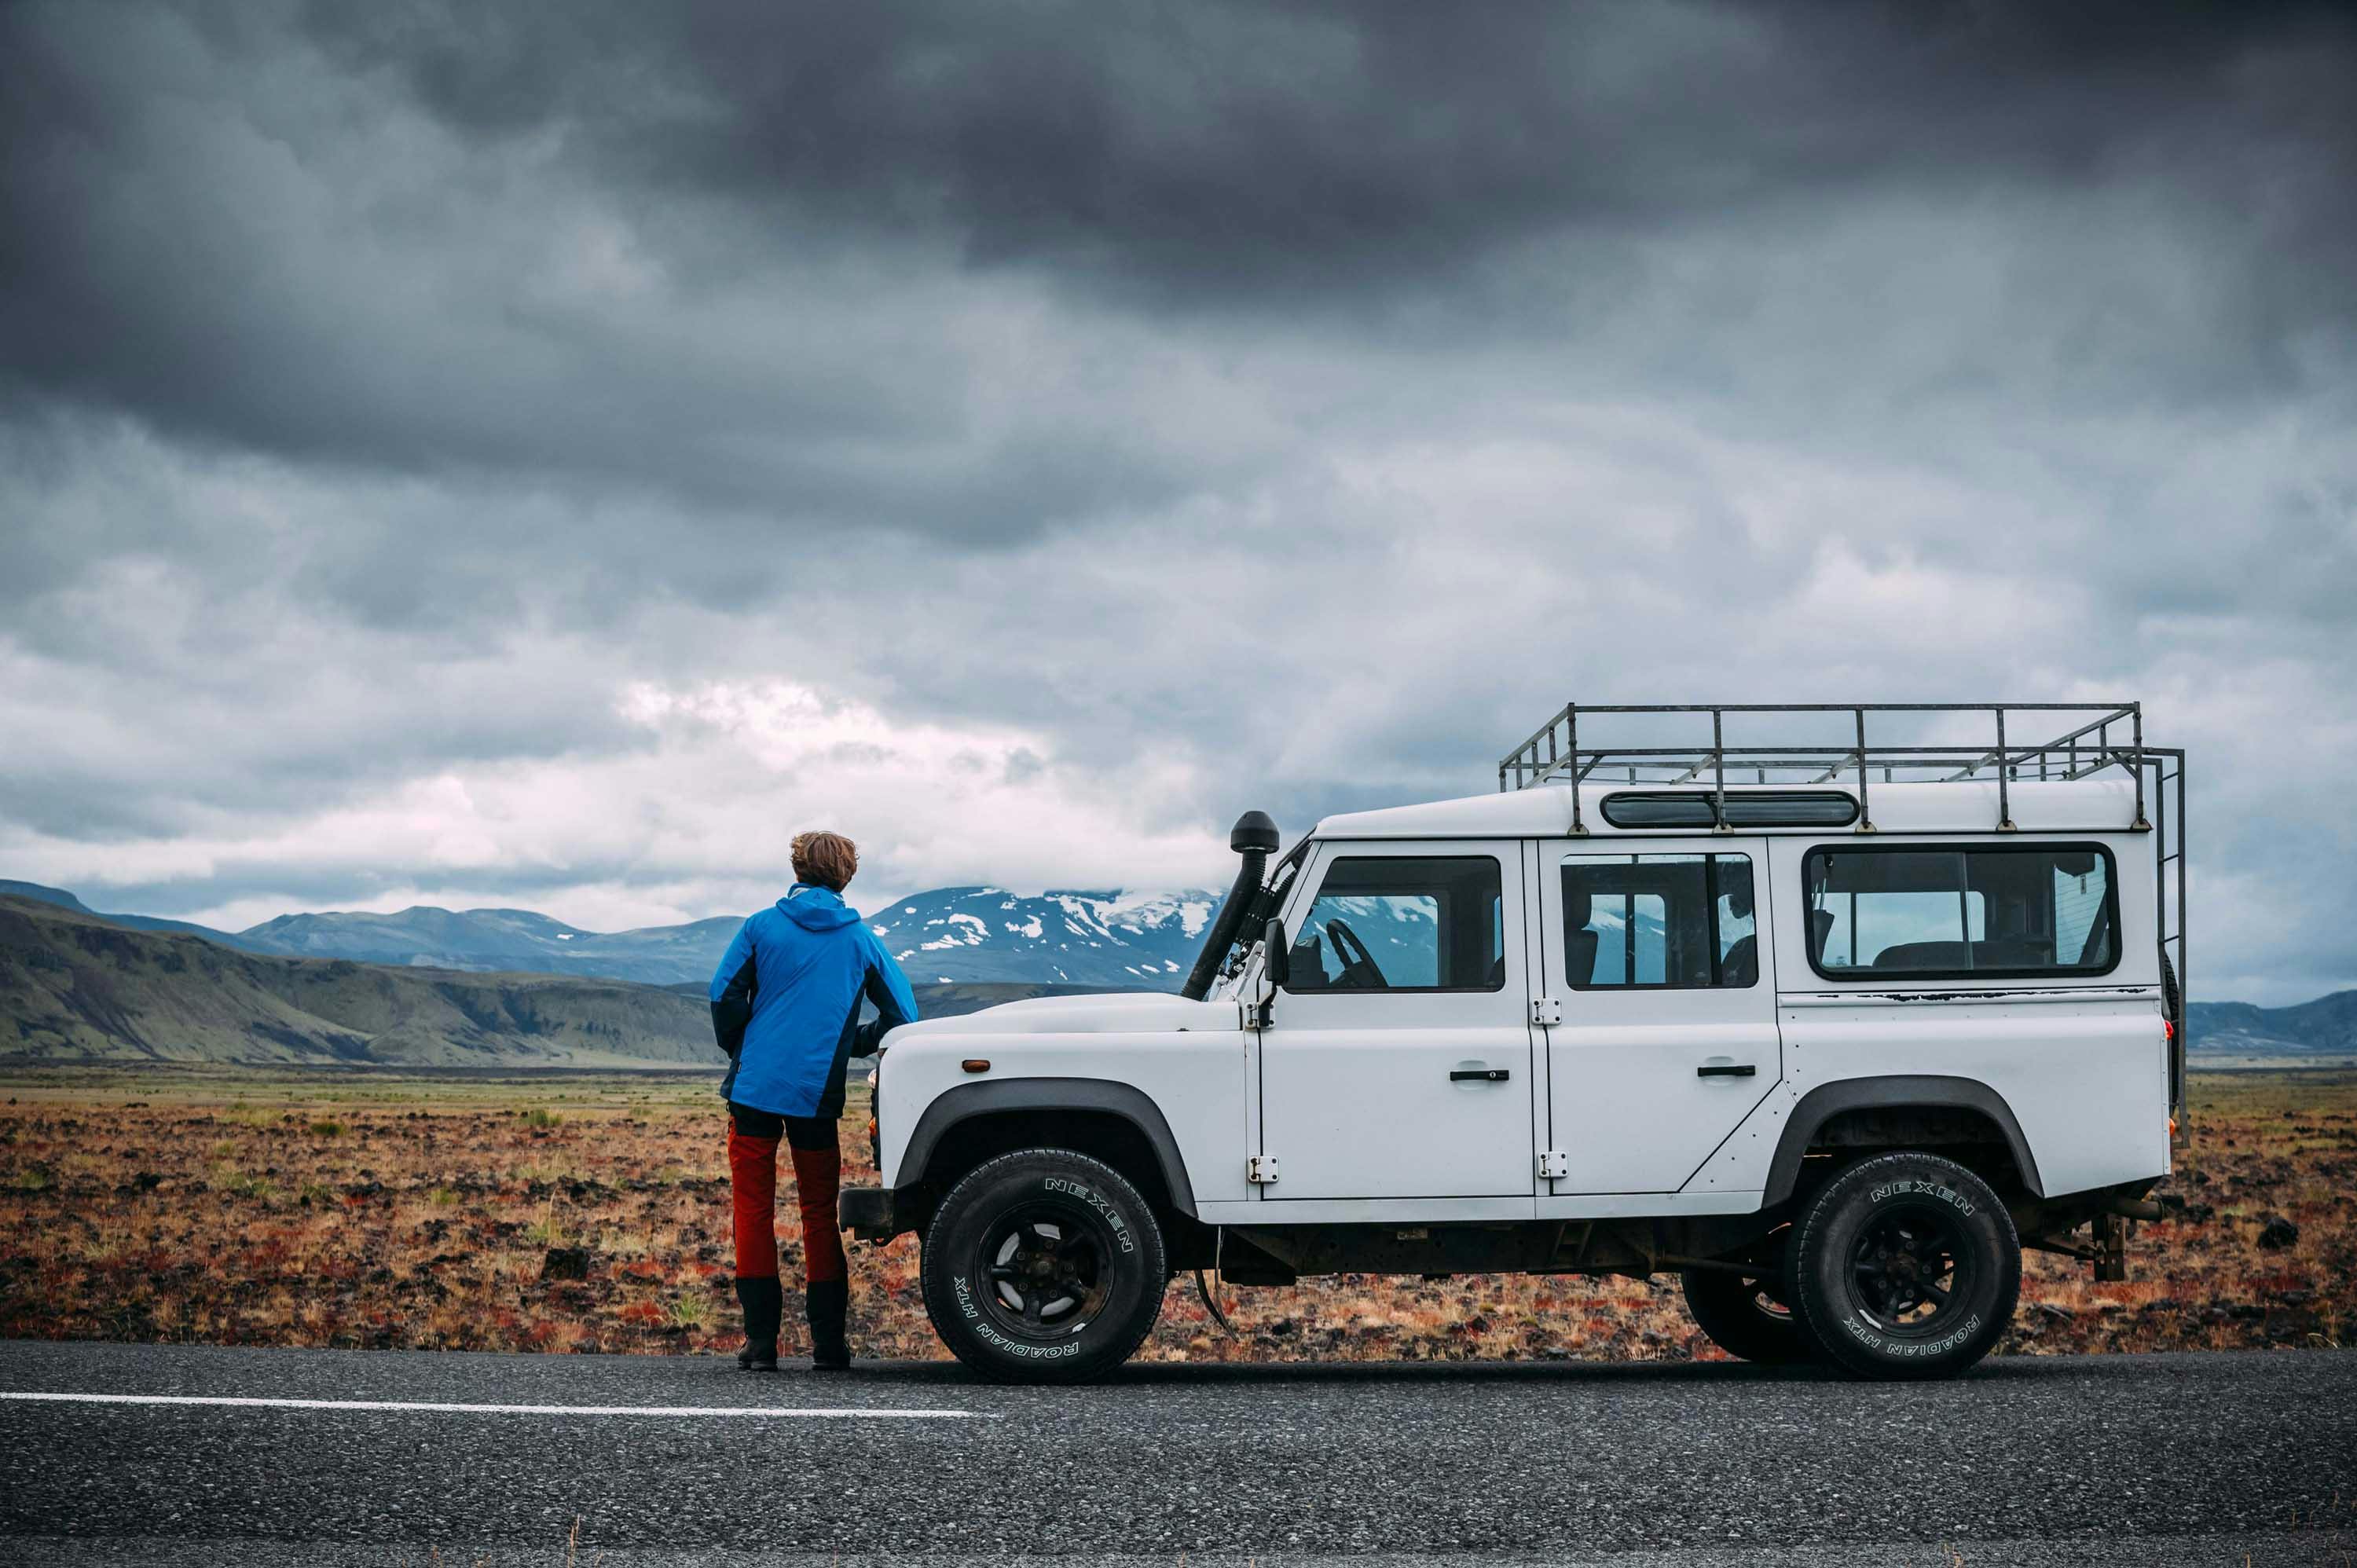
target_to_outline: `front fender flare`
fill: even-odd
[[[1840,1080],[1820,1086],[1802,1097],[1787,1120],[1771,1162],[1762,1199],[1762,1208],[1790,1199],[1796,1187],[1803,1155],[1823,1127],[1838,1114],[1856,1110],[1930,1107],[1967,1109],[1986,1115],[2000,1131],[2025,1184],[2034,1196],[2045,1196],[2033,1155],[2015,1116],[2002,1096],[1985,1083],[1964,1078],[1925,1075],[1890,1075]]]
[[[1108,1080],[1071,1078],[1024,1078],[957,1085],[936,1097],[920,1115],[899,1162],[903,1186],[913,1180],[907,1173],[925,1171],[941,1140],[956,1125],[978,1116],[1014,1111],[1094,1112],[1109,1113],[1133,1125],[1151,1148],[1174,1209],[1191,1219],[1197,1212],[1184,1160],[1161,1110],[1147,1094],[1132,1085]]]

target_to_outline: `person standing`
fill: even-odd
[[[838,833],[799,833],[791,849],[795,883],[784,897],[744,921],[716,969],[709,991],[716,1036],[730,1064],[721,1088],[729,1113],[728,1150],[737,1294],[748,1337],[738,1365],[748,1370],[775,1371],[783,1303],[774,1229],[778,1147],[781,1138],[790,1148],[802,1226],[806,1314],[814,1369],[846,1369],[847,1263],[837,1223],[840,1165],[839,1126],[848,1058],[873,1053],[887,1032],[919,1016],[912,991],[896,961],[840,895],[857,870],[856,845]],[[875,1004],[878,1015],[864,1026],[858,1022],[863,998]]]

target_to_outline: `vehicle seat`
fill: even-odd
[[[1587,928],[1592,917],[1592,895],[1584,888],[1574,886],[1566,876],[1566,964],[1568,982],[1576,987],[1586,987],[1593,983],[1600,934]]]
[[[1971,948],[1965,942],[1958,940],[1933,940],[1892,945],[1884,949],[1874,957],[1869,967],[1878,970],[1964,971],[1975,967]]]
[[[1322,940],[1313,933],[1306,935],[1294,944],[1288,961],[1289,974],[1286,989],[1296,993],[1329,988],[1325,966]]]
[[[1758,976],[1756,935],[1747,935],[1739,940],[1728,950],[1720,965],[1720,984],[1732,987],[1746,987],[1756,983]]]

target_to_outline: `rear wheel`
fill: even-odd
[[[1688,1269],[1683,1273],[1682,1283],[1689,1311],[1698,1326],[1717,1347],[1738,1359],[1764,1365],[1785,1364],[1806,1359],[1812,1351],[1783,1296],[1783,1282],[1774,1270],[1750,1275],[1717,1270]]]
[[[1808,1202],[1788,1247],[1786,1292],[1810,1340],[1830,1361],[1864,1377],[1924,1380],[1955,1375],[1975,1364],[1991,1348],[2013,1316],[2020,1285],[2020,1248],[2010,1216],[1996,1194],[1972,1170],[1941,1156],[1911,1152],[1869,1157],[1835,1176]]]
[[[1161,1230],[1149,1206],[1125,1178],[1103,1162],[1070,1150],[1027,1150],[993,1158],[966,1176],[945,1196],[925,1233],[920,1273],[928,1314],[943,1344],[966,1365],[998,1381],[1076,1382],[1100,1376],[1125,1362],[1143,1341],[1157,1317],[1168,1276]]]

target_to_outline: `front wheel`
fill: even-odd
[[[1887,1380],[1951,1377],[1975,1364],[1994,1345],[2014,1316],[2020,1283],[2020,1247],[2009,1213],[1993,1190],[1969,1168],[1938,1155],[1911,1152],[1869,1157],[1835,1176],[1808,1201],[1787,1249],[1787,1294],[1812,1342],[1828,1359],[1860,1376]]]
[[[1783,1282],[1776,1270],[1764,1268],[1760,1274],[1745,1274],[1721,1270],[1687,1269],[1683,1274],[1683,1287],[1689,1312],[1705,1335],[1728,1354],[1760,1365],[1781,1365],[1808,1359],[1811,1349],[1783,1297]]]
[[[1107,1164],[1072,1151],[1042,1148],[999,1155],[967,1174],[943,1198],[924,1235],[920,1269],[923,1299],[938,1336],[961,1361],[996,1381],[1078,1383],[1102,1375],[1125,1360],[1145,1339],[1157,1317],[1168,1276],[1162,1234],[1151,1208],[1130,1183]]]

